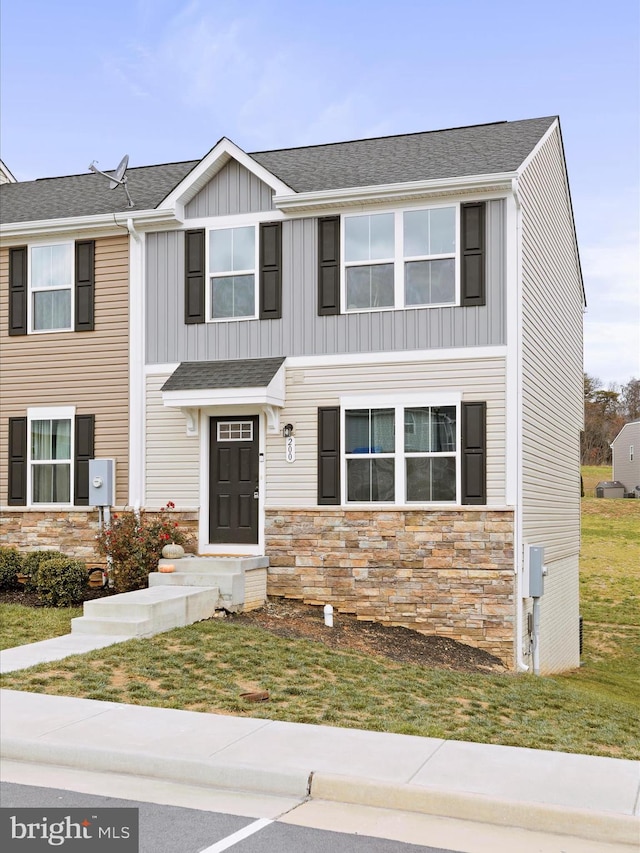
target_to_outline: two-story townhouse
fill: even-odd
[[[138,188],[158,193],[135,220],[120,208],[117,227],[128,224],[130,258],[128,495],[119,487],[118,502],[158,509],[172,499],[196,529],[201,554],[266,555],[269,559],[268,592],[338,607],[366,619],[408,626],[484,647],[518,670],[533,667],[531,604],[526,576],[529,545],[543,546],[547,572],[536,638],[540,671],[557,671],[578,665],[579,435],[582,423],[582,316],[584,298],[559,121],[552,117],[250,154],[223,138],[201,161],[148,168]],[[170,167],[174,181],[163,193],[160,176]],[[94,455],[115,455],[103,444]]]
[[[55,548],[93,562],[98,512],[89,505],[88,460],[95,456],[115,459],[117,503],[128,504],[129,439],[131,414],[129,362],[140,336],[129,325],[141,322],[129,301],[130,268],[141,252],[137,227],[158,226],[157,204],[188,171],[188,164],[129,170],[128,182],[134,206],[130,208],[121,186],[111,191],[108,180],[96,173],[22,182],[11,180],[0,186],[0,542],[25,550]]]
[[[582,423],[582,320],[584,297],[559,121],[554,117],[249,154],[223,138],[162,202],[183,225],[147,232],[143,300],[145,304],[144,427],[138,436],[136,488],[148,508],[172,500],[197,516],[201,554],[265,554],[270,558],[268,592],[333,606],[357,616],[435,633],[486,648],[517,669],[532,668],[533,619],[526,576],[529,545],[543,546],[547,573],[537,641],[540,671],[555,671],[578,665],[579,435]]]

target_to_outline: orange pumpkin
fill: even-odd
[[[158,571],[161,573],[171,573],[175,571],[175,566],[172,564],[165,564],[159,566]]]

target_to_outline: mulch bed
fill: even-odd
[[[445,637],[425,634],[404,627],[383,625],[379,623],[359,620],[353,615],[334,612],[334,627],[325,627],[322,607],[306,605],[298,601],[279,598],[270,598],[265,606],[260,609],[237,615],[234,619],[249,624],[256,624],[275,635],[286,638],[303,638],[322,643],[332,648],[357,651],[369,655],[381,655],[399,662],[416,664],[427,667],[469,672],[503,672],[507,669],[498,658],[487,652]]]

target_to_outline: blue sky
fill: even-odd
[[[640,270],[639,247],[640,121],[640,26],[637,0],[539,0],[529,4],[500,0],[366,0],[298,0],[223,2],[216,0],[112,0],[108,3],[40,0],[1,0],[1,158],[19,180],[85,172],[92,159],[108,171],[128,152],[131,166],[200,158],[224,135],[250,151],[560,114],[589,308],[585,318],[585,369],[606,384],[640,377]]]

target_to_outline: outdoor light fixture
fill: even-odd
[[[283,437],[287,438],[292,436],[294,431],[294,427],[293,425],[289,423],[284,426],[283,431]]]

